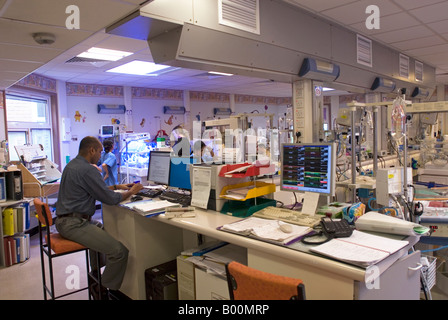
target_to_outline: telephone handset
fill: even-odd
[[[353,231],[349,224],[348,224],[347,220],[343,219],[336,221],[330,218],[324,217],[326,218],[322,218],[321,223],[323,230],[329,237],[333,238],[350,237]]]
[[[327,217],[322,217],[320,224],[323,230],[318,233],[311,234],[303,237],[301,241],[306,244],[321,244],[326,242],[334,238],[338,238],[347,237],[351,236],[353,231],[352,227],[350,226],[347,220],[343,219],[336,221],[332,219]],[[308,239],[318,236],[319,241],[309,241]],[[326,237],[322,241],[322,235]]]

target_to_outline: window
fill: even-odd
[[[29,97],[13,94],[6,94],[6,110],[8,126],[8,136],[10,156],[10,161],[19,161],[15,148],[16,145],[31,144],[41,144],[49,160],[53,161],[53,147],[51,121],[51,117],[49,97]]]

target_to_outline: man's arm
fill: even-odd
[[[132,184],[121,184],[117,185],[111,186],[108,187],[112,190],[126,190],[126,191],[121,193],[122,197],[122,201],[130,197],[140,191],[143,187],[144,186],[140,183],[135,183],[137,184],[130,183]]]

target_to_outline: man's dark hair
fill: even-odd
[[[97,148],[98,146],[102,146],[98,139],[92,136],[85,136],[81,141],[79,147],[79,154],[86,154],[91,147]]]

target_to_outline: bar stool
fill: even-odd
[[[77,293],[84,290],[88,290],[89,286],[75,290],[65,294],[57,296],[55,296],[53,270],[53,260],[54,258],[78,252],[85,251],[86,259],[86,267],[89,283],[91,282],[101,288],[101,271],[99,267],[95,276],[90,272],[89,261],[89,249],[86,247],[76,242],[63,238],[59,233],[51,233],[50,226],[54,225],[54,221],[49,208],[48,204],[42,202],[38,197],[33,200],[38,217],[38,223],[40,246],[40,250],[42,273],[44,299],[47,300],[47,292],[53,300]],[[46,281],[44,257],[44,252],[48,258],[50,287],[47,286]],[[99,252],[96,256],[97,267],[99,264]],[[99,300],[103,298],[101,290],[99,290]],[[92,292],[89,290],[89,301],[92,297]],[[46,229],[45,236],[44,235],[44,228]]]

